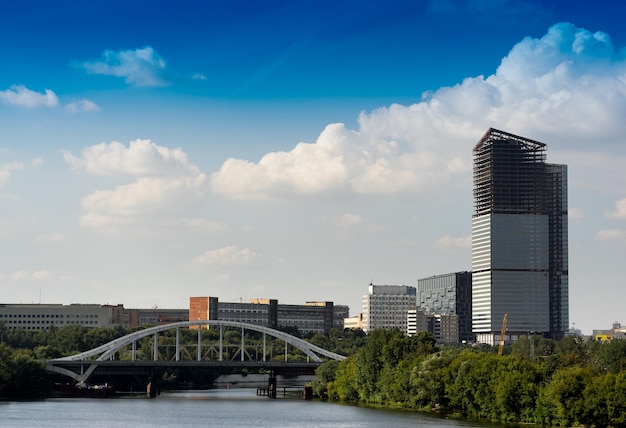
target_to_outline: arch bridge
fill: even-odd
[[[308,367],[309,370],[318,366],[326,359],[343,360],[345,356],[331,352],[287,333],[267,327],[234,321],[212,320],[197,320],[195,321],[184,321],[161,325],[134,332],[87,351],[72,355],[47,361],[46,366],[48,371],[62,374],[70,377],[78,382],[86,382],[96,369],[102,366],[147,367],[205,366],[220,367],[253,367],[273,370],[279,367],[284,369],[297,366],[301,368]],[[232,327],[241,329],[241,340],[235,356],[240,355],[240,361],[224,361],[224,348],[229,345],[224,345],[224,327]],[[176,329],[174,356],[167,359],[159,359],[159,333]],[[219,347],[209,346],[216,353],[216,359],[211,359],[208,353],[203,354],[202,350],[208,346],[202,342],[202,331],[204,326],[211,327],[219,327]],[[184,355],[190,356],[189,352],[184,352],[189,346],[181,344],[180,329],[197,327],[196,360],[189,359],[184,360]],[[267,346],[266,335],[284,341],[285,346],[284,361],[267,361]],[[250,353],[246,351],[245,330],[263,333],[261,358],[257,353],[255,362]],[[153,337],[151,360],[138,360],[137,341],[148,337]],[[288,344],[306,354],[306,362],[301,361],[293,362],[288,361]],[[116,355],[129,352],[130,347],[130,360],[115,360]]]

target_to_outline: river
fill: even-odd
[[[450,427],[484,427],[488,425],[442,418],[413,412],[385,410],[298,399],[257,397],[255,389],[220,389],[218,390],[165,392],[155,399],[141,398],[126,398],[94,399],[82,398],[0,402],[0,425],[7,428],[34,427],[56,428],[87,427],[93,428],[126,426],[136,428],[176,427],[281,428],[370,428],[391,427],[395,428],[416,427],[427,428]]]

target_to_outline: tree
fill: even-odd
[[[377,384],[380,373],[384,365],[383,352],[384,347],[396,338],[401,338],[404,334],[398,330],[386,330],[381,329],[375,330],[368,334],[366,343],[356,356],[356,383],[360,398],[364,401],[369,402],[380,402],[380,397],[377,398],[379,392]]]
[[[47,374],[43,365],[35,359],[31,352],[27,350],[13,350],[4,343],[0,343],[0,396],[9,397],[30,397],[41,396],[48,392],[49,386]]]
[[[319,366],[315,372],[315,377],[311,385],[315,396],[322,399],[329,399],[328,391],[332,383],[336,380],[336,376],[339,364],[339,361],[334,360],[330,360]]]
[[[580,422],[584,419],[585,405],[583,392],[593,378],[597,373],[589,367],[571,366],[556,371],[549,383],[543,388],[540,394],[538,402],[538,408],[536,413],[541,423],[565,425],[570,427],[575,423]]]
[[[357,356],[352,356],[340,362],[337,369],[335,380],[328,385],[328,394],[329,398],[343,401],[354,402],[359,400],[360,396],[357,387]]]

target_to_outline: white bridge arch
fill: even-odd
[[[267,327],[241,322],[217,320],[197,320],[176,322],[157,326],[134,332],[109,342],[93,349],[73,355],[47,361],[47,370],[67,375],[79,382],[85,382],[98,366],[98,362],[113,359],[116,353],[132,344],[132,362],[136,359],[136,341],[149,336],[154,336],[153,346],[154,350],[153,355],[154,361],[158,361],[158,333],[170,330],[176,329],[176,361],[180,360],[179,328],[198,327],[198,345],[197,361],[201,362],[201,342],[202,326],[220,326],[220,342],[219,361],[222,361],[223,327],[230,327],[241,328],[241,361],[244,361],[244,331],[249,330],[263,333],[263,345],[265,349],[265,334],[281,340],[305,353],[307,357],[315,362],[322,362],[321,356],[340,361],[347,357],[327,350],[284,332]],[[88,369],[79,373],[60,366],[63,362],[85,362],[85,365],[91,364]],[[263,353],[263,361],[265,361],[266,352],[264,348]]]

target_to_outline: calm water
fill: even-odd
[[[230,427],[279,428],[294,427],[317,428],[393,428],[416,427],[426,428],[443,427],[485,427],[474,423],[443,419],[409,412],[380,410],[328,403],[281,398],[273,400],[266,397],[256,397],[256,390],[244,389],[192,391],[164,393],[156,399],[136,398],[93,399],[54,399],[26,402],[0,402],[0,427],[43,427],[50,428],[91,427],[95,428],[127,426],[136,428],[175,427]]]

